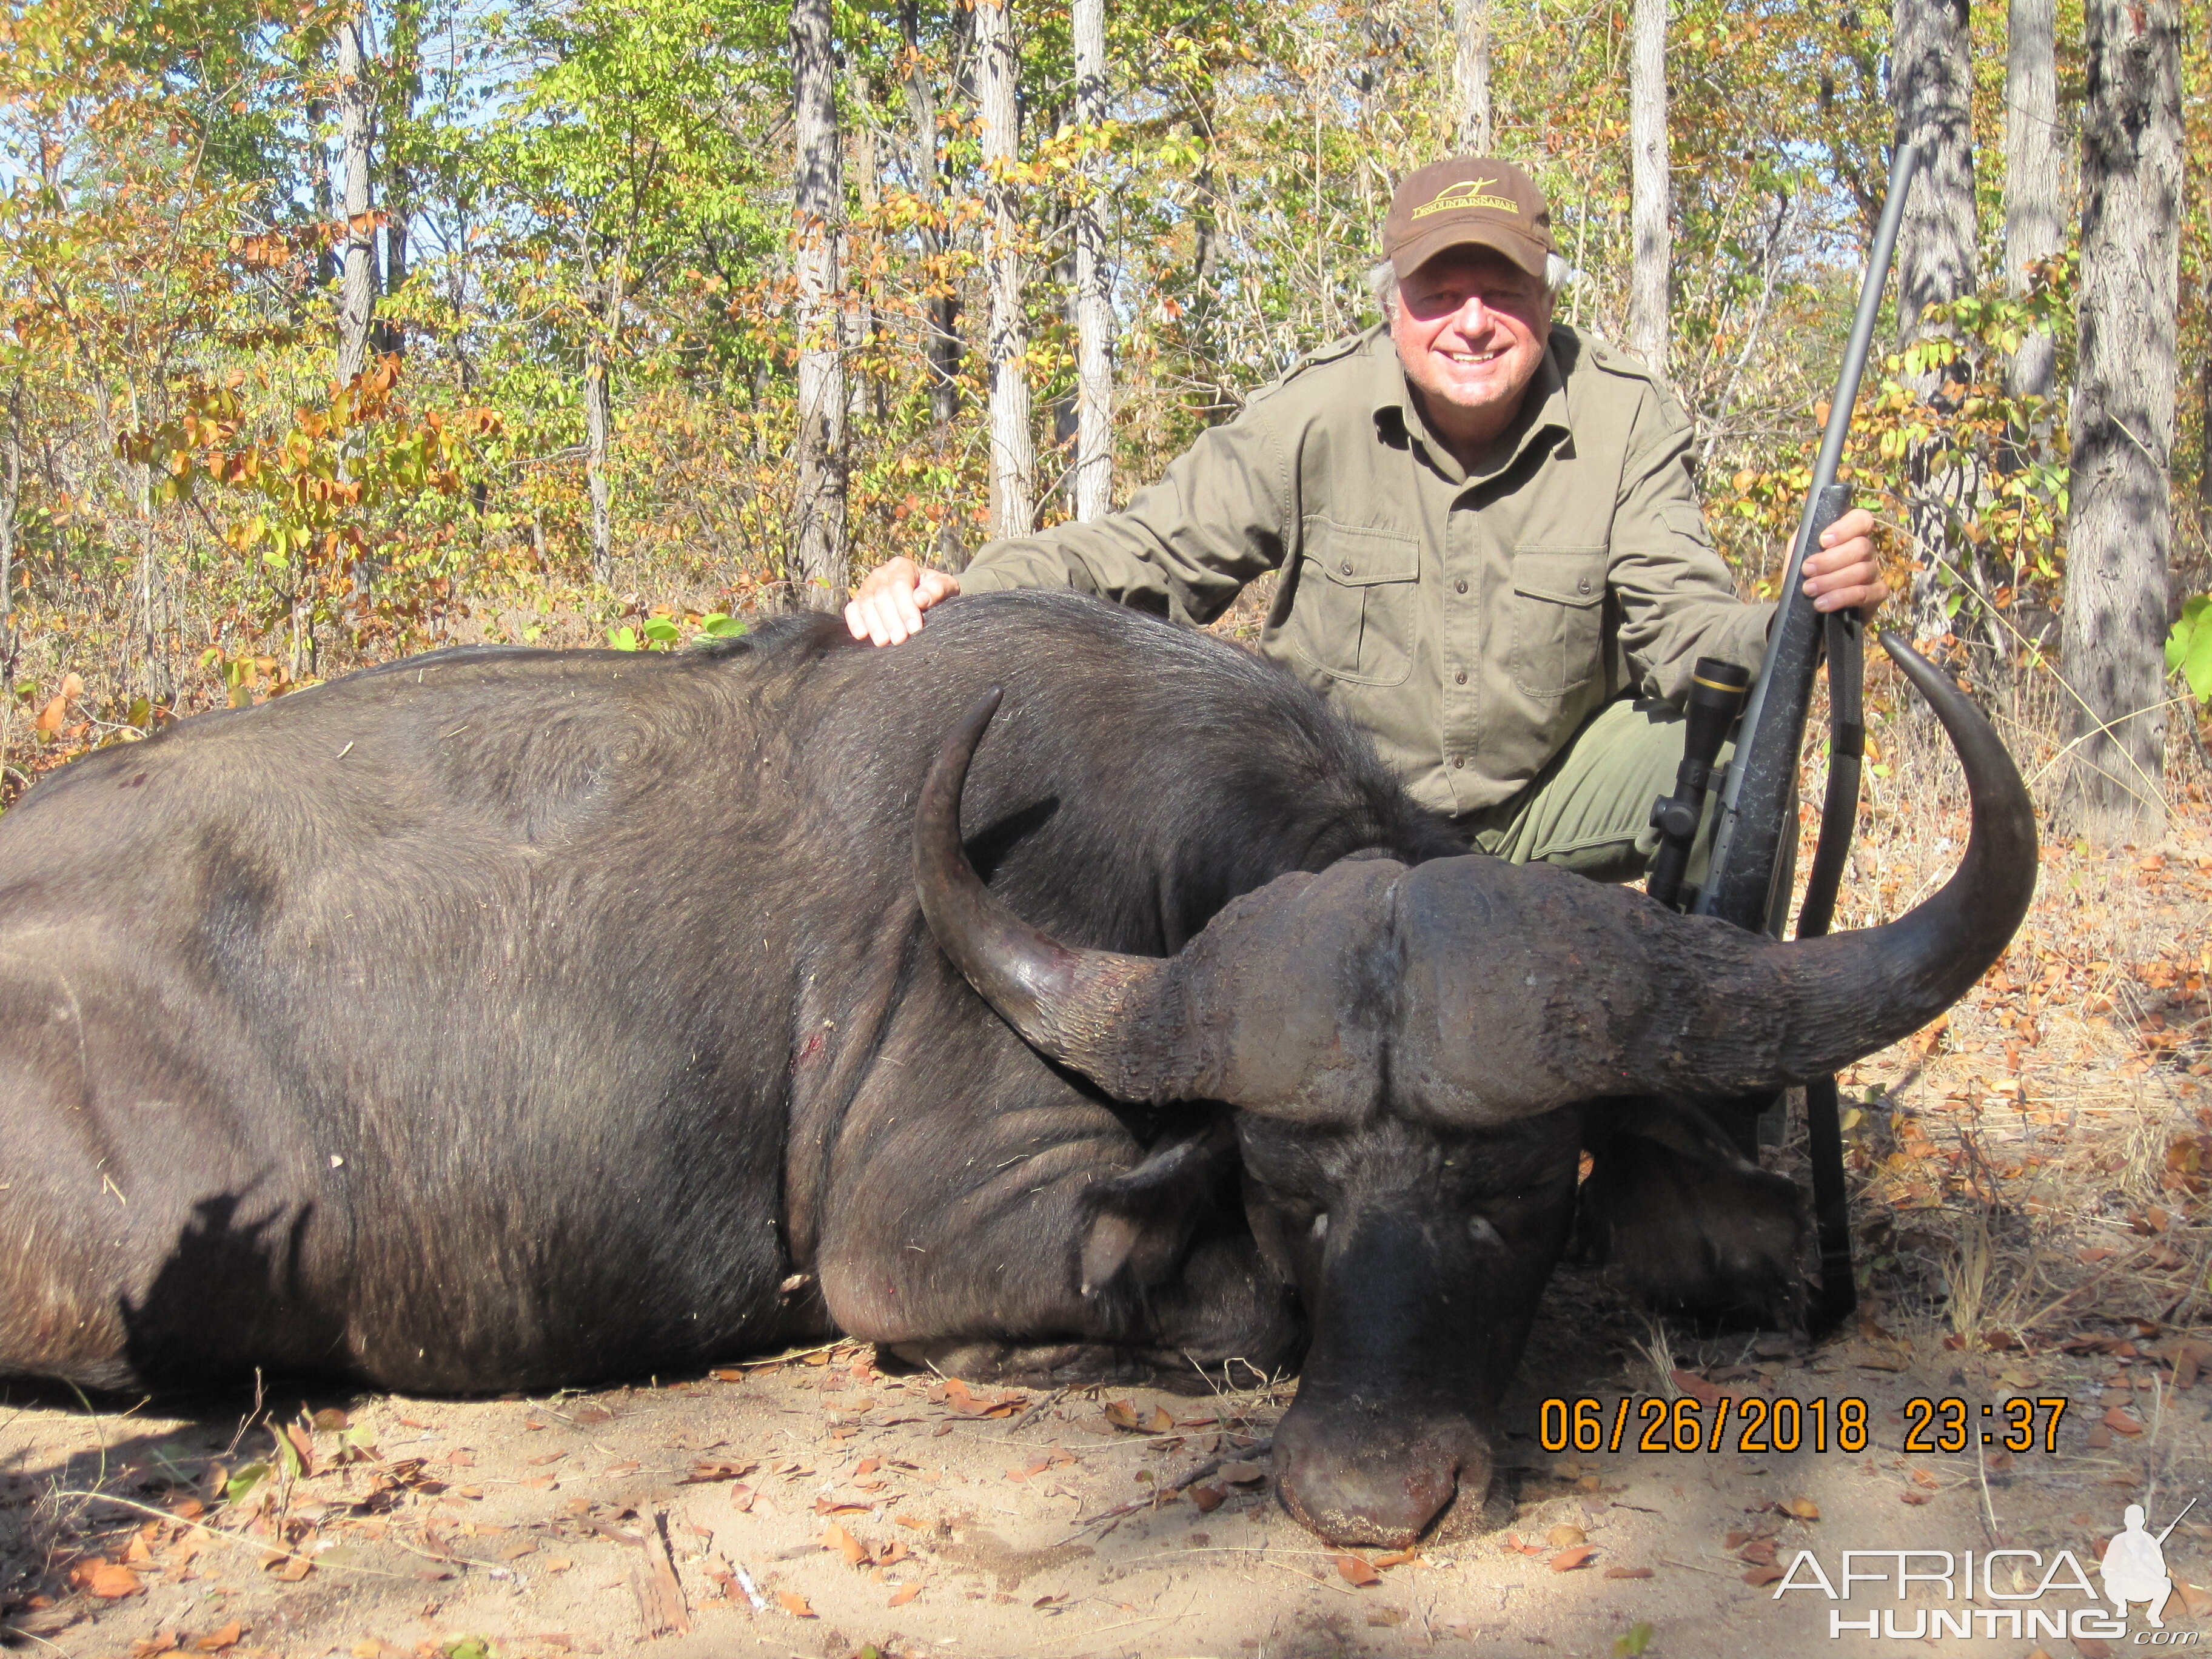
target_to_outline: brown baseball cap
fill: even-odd
[[[1516,165],[1495,157],[1455,156],[1431,164],[1408,175],[1395,189],[1383,226],[1382,252],[1401,280],[1445,249],[1468,244],[1493,249],[1533,276],[1543,276],[1547,255],[1555,251],[1547,200],[1537,185]]]

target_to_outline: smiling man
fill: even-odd
[[[1632,879],[1656,845],[1649,808],[1672,787],[1683,740],[1679,706],[1699,654],[1758,668],[1772,606],[1744,605],[1705,531],[1691,476],[1692,428],[1671,395],[1632,358],[1553,319],[1554,293],[1565,277],[1541,191],[1516,166],[1492,158],[1454,157],[1414,172],[1393,195],[1376,285],[1386,322],[1316,354],[1198,442],[1114,516],[988,544],[960,577],[894,558],[860,584],[846,614],[854,637],[894,645],[923,625],[922,611],[953,593],[1065,586],[1193,623],[1210,621],[1264,571],[1282,571],[1259,644],[1366,729],[1419,799],[1452,817],[1473,846],[1518,860],[1546,860],[1605,879]],[[1862,511],[1829,530],[1805,582],[1821,610],[1876,606],[1886,598]]]

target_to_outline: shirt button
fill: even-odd
[[[1464,685],[1468,681],[1468,676],[1467,671],[1462,669],[1455,673],[1455,679],[1456,684]]]
[[[1455,584],[1455,591],[1462,595],[1468,592],[1468,585],[1465,580],[1460,580]]]
[[[1455,757],[1453,760],[1452,764],[1455,769],[1462,769],[1464,766],[1464,757]]]
[[[1340,563],[1340,568],[1342,574],[1352,574],[1353,567],[1350,561],[1345,561]]]
[[[1592,585],[1589,578],[1583,578],[1578,581],[1577,587],[1578,592],[1583,594],[1589,594],[1592,590]]]

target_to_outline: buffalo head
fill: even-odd
[[[1275,1439],[1279,1495],[1296,1516],[1334,1542],[1408,1544],[1464,1491],[1478,1507],[1491,1470],[1487,1419],[1511,1373],[1572,1210],[1577,1114],[1554,1109],[1611,1096],[1745,1094],[1827,1073],[1911,1032],[1954,1002],[2004,949],[2032,897],[2037,849],[2031,803],[2002,744],[1958,690],[1917,654],[1885,639],[1957,747],[1973,802],[1972,835],[1948,884],[1901,919],[1872,929],[1785,944],[1559,871],[1468,855],[1413,866],[1356,855],[1316,873],[1290,873],[1229,903],[1173,958],[1068,948],[1014,916],[974,875],[959,843],[958,810],[967,766],[999,702],[990,692],[946,740],[918,805],[915,877],[934,937],[980,994],[1032,1047],[1126,1102],[1219,1101],[1237,1107],[1250,1224],[1262,1253],[1300,1290],[1314,1331],[1297,1395]]]

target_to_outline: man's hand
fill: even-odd
[[[1850,509],[1820,535],[1820,546],[1805,559],[1803,592],[1814,599],[1816,611],[1828,612],[1855,605],[1860,609],[1863,618],[1870,621],[1889,592],[1881,575],[1871,539],[1875,520],[1866,509]]]
[[[844,616],[853,637],[882,646],[900,643],[923,627],[922,611],[961,591],[957,579],[950,574],[922,567],[903,556],[893,558],[866,575],[845,608]]]

